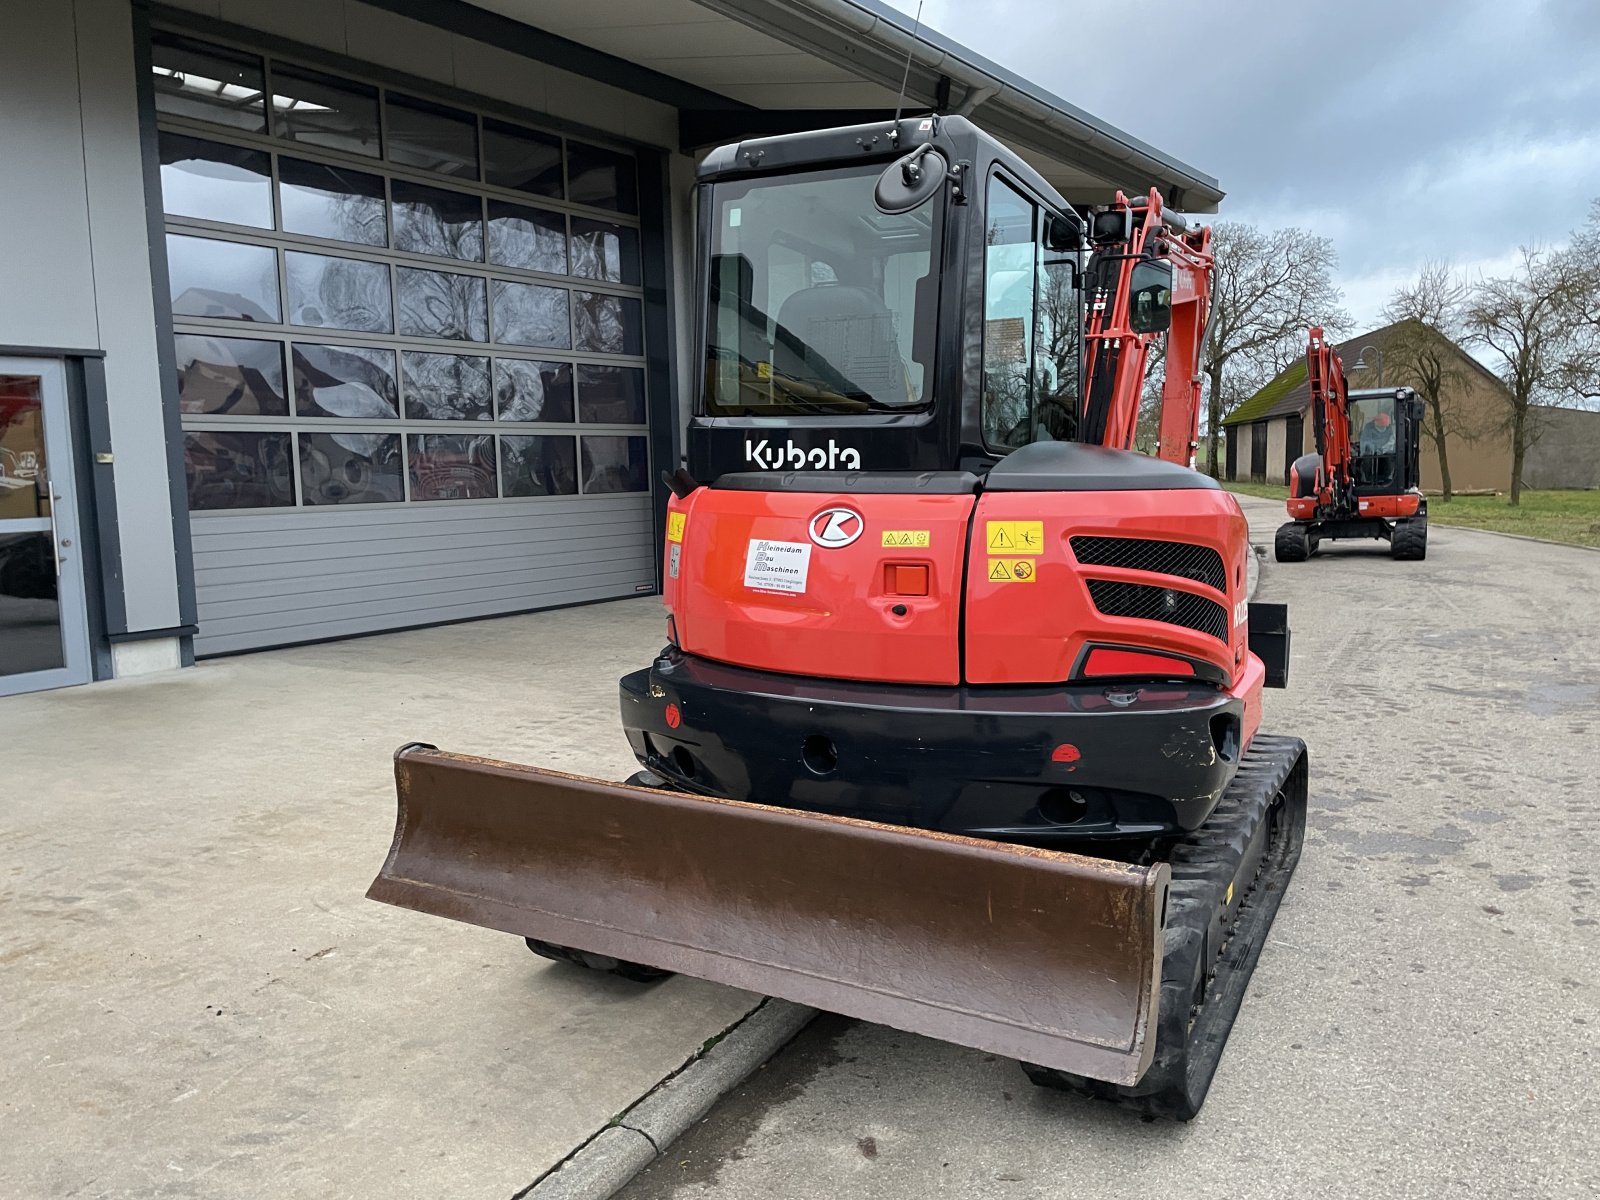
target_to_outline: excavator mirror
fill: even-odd
[[[1045,228],[1045,244],[1047,251],[1062,252],[1078,249],[1082,240],[1082,229],[1077,223],[1059,214],[1047,216]]]
[[[1169,328],[1171,320],[1171,303],[1172,269],[1169,263],[1157,260],[1145,260],[1135,266],[1130,280],[1129,325],[1134,333],[1143,334],[1163,332]]]
[[[874,190],[874,202],[879,211],[887,215],[901,215],[915,210],[932,197],[943,183],[948,172],[948,164],[945,158],[929,144],[924,144],[895,160],[882,173]]]

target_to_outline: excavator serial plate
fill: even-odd
[[[1169,866],[1131,866],[1072,854],[615,783],[413,745],[395,755],[399,808],[394,843],[368,897],[398,906],[731,985],[1113,1084],[1132,1085],[1144,1075],[1154,1056]]]

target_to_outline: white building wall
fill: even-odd
[[[1287,423],[1286,418],[1278,417],[1268,422],[1266,473],[1266,482],[1270,484],[1286,484],[1286,445]]]
[[[0,44],[0,183],[0,266],[7,282],[0,290],[0,344],[104,350],[122,555],[120,577],[130,631],[168,629],[180,623],[170,490],[135,89],[132,16],[128,0],[6,0]]]

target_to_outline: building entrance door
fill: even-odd
[[[58,360],[0,358],[0,696],[83,683],[90,679],[90,660],[64,366]]]

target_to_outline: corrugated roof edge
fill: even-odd
[[[696,0],[703,6],[728,15],[756,16],[755,9],[780,7],[803,11],[813,21],[830,21],[859,37],[899,44],[901,54],[913,40],[933,55],[912,53],[918,66],[954,77],[966,88],[989,87],[1010,89],[1023,104],[1007,106],[1020,116],[1041,123],[1047,131],[1069,136],[1076,131],[1079,141],[1106,158],[1131,164],[1140,175],[1166,177],[1186,191],[1184,208],[1196,212],[1213,210],[1225,194],[1217,179],[1102,120],[934,30],[921,26],[913,36],[914,18],[880,0]],[[1052,114],[1064,125],[1079,127],[1052,129],[1048,119]],[[1034,105],[1042,112],[1027,111]]]
[[[1215,191],[1219,199],[1223,196],[1219,180],[1108,123],[927,26],[921,26],[916,35],[918,39],[1054,108],[1073,119],[1100,131],[1131,148]],[[837,3],[860,9],[894,26],[909,36],[915,23],[912,17],[888,4],[885,0],[832,0]],[[815,6],[818,0],[807,0]]]

